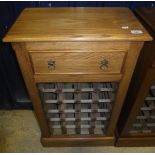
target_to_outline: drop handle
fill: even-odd
[[[100,64],[100,69],[103,70],[107,70],[108,68],[109,63],[108,60],[104,59],[103,59]]]
[[[56,61],[50,60],[46,63],[48,64],[48,69],[52,71],[53,70],[55,70],[55,62]]]

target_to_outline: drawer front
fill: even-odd
[[[121,73],[122,66],[125,58],[125,52],[105,52],[101,53],[89,52],[71,52],[67,53],[63,52],[47,52],[42,53],[38,52],[39,53],[30,53],[30,55],[32,62],[35,75],[36,74],[92,74],[117,73],[117,74]]]

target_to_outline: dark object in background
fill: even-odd
[[[0,95],[0,109],[17,109],[26,108],[31,109],[32,107],[31,102],[27,94],[24,83],[15,58],[14,53],[10,45],[0,42]],[[73,2],[71,1],[67,2],[63,1],[61,2],[51,1],[53,2],[47,1],[43,1],[39,2],[35,1],[27,1],[19,2],[21,1],[16,2],[16,1],[11,2],[7,1],[9,2],[0,2],[0,36],[1,40],[2,38],[18,16],[24,8],[29,7],[83,7],[111,7],[128,7],[131,9],[142,6],[154,6],[155,2],[148,1],[144,2],[136,2],[124,1],[126,2],[121,1],[115,2],[105,1],[101,2],[93,1],[89,2],[89,1],[84,2],[84,1]]]
[[[116,145],[119,146],[155,146],[155,17],[154,19],[155,12],[155,8],[140,8],[136,10],[137,17],[138,16],[145,27],[150,33],[154,39],[153,41],[145,43],[145,44],[138,60],[137,64],[127,95],[122,112],[121,113],[118,124],[118,139]]]

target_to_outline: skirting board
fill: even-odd
[[[120,147],[135,147],[150,146],[155,146],[155,136],[147,136],[141,137],[141,136],[139,137],[136,136],[132,137],[122,137],[118,138],[115,144],[115,146]]]
[[[64,135],[64,137],[60,136],[62,137],[58,137],[54,136],[56,137],[48,137],[50,138],[41,137],[41,141],[42,145],[48,147],[52,146],[57,147],[75,147],[92,146],[113,146],[115,141],[115,138],[113,137],[71,137],[73,138],[69,137],[65,137]]]

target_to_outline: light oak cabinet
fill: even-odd
[[[21,14],[15,23],[5,37],[3,41],[7,42],[11,42],[16,54],[18,62],[22,72],[28,91],[33,103],[34,109],[41,131],[41,141],[44,146],[86,146],[109,145],[114,145],[115,137],[115,131],[116,125],[131,78],[138,56],[144,41],[149,41],[152,39],[143,27],[129,9],[125,8],[84,8],[46,8],[25,9]]]
[[[136,10],[136,13],[140,20],[148,31],[152,35],[153,39],[151,42],[147,42],[145,43],[143,48],[142,49],[139,57],[137,63],[131,82],[124,104],[118,123],[118,136],[116,145],[119,146],[155,146],[155,17],[154,19],[155,12],[155,8],[147,8],[143,7],[145,8],[140,8]]]

